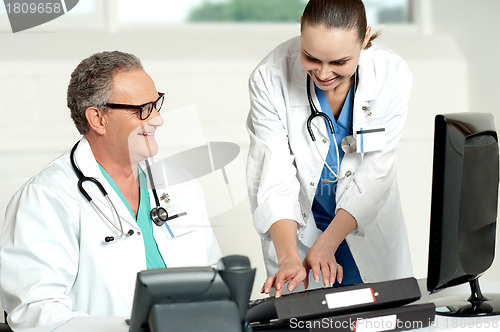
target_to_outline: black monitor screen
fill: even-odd
[[[490,267],[494,259],[496,226],[498,202],[499,168],[499,158],[498,139],[492,114],[467,112],[435,116],[434,154],[432,186],[431,219],[427,287],[430,292],[451,286],[475,280]]]

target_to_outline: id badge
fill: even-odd
[[[192,227],[188,226],[188,219],[186,210],[179,204],[174,204],[170,203],[165,207],[168,214],[168,218],[164,224],[161,228],[166,237],[169,239],[187,234],[193,231]]]
[[[357,152],[360,153],[376,151],[379,151],[384,149],[386,145],[385,128],[381,127],[372,127],[366,126],[361,128],[356,132],[357,138]]]

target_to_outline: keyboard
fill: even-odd
[[[421,295],[416,278],[404,278],[389,281],[342,286],[333,288],[331,287],[307,290],[283,295],[279,298],[269,297],[250,301],[247,313],[247,322],[252,323],[284,322],[292,318],[305,319],[355,312],[398,306],[410,303],[419,299]]]

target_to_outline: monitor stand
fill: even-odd
[[[470,298],[464,299],[465,295],[449,297],[434,301],[436,308],[436,314],[445,316],[460,317],[468,317],[487,316],[500,315],[500,294],[489,294],[483,295],[480,288],[479,282],[479,278],[475,278],[474,280],[469,281],[471,292]]]

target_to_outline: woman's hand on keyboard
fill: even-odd
[[[297,287],[299,283],[305,280],[307,276],[306,271],[300,259],[295,259],[291,260],[287,260],[279,263],[279,269],[277,273],[273,276],[268,277],[261,290],[261,293],[270,294],[271,288],[275,288],[275,297],[277,298],[281,296],[283,288],[287,282],[288,283],[287,287],[289,291],[293,291]]]
[[[338,264],[334,256],[336,248],[332,248],[331,244],[318,239],[316,242],[308,251],[303,262],[303,265],[308,276],[311,269],[313,272],[313,277],[318,283],[320,280],[320,274],[323,281],[324,286],[330,286],[334,284],[336,280],[341,284],[343,277],[343,270],[342,266]],[[307,277],[303,284],[307,288],[309,282]]]

